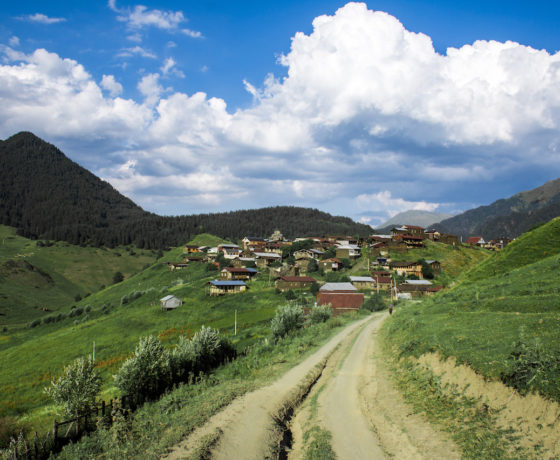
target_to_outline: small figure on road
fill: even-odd
[[[389,308],[389,313],[392,314],[393,310],[393,305],[394,304],[390,303]]]

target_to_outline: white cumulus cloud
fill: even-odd
[[[103,75],[100,85],[103,89],[107,90],[112,97],[118,96],[122,93],[123,89],[122,85],[116,81],[114,75]]]
[[[19,18],[24,19],[33,22],[50,25],[51,24],[52,24],[64,22],[67,20],[65,18],[57,17],[48,17],[47,15],[40,13],[34,13],[36,14],[21,17]]]

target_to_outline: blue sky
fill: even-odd
[[[23,2],[0,6],[0,103],[8,109],[0,113],[0,138],[28,129],[59,147],[71,158],[96,173],[146,209],[163,214],[187,214],[283,204],[310,206],[375,225],[402,210],[417,209],[456,212],[534,187],[559,176],[560,66],[558,23],[560,8],[555,2],[446,1],[382,1],[348,4],[330,1],[236,2],[209,1],[125,3],[117,0],[108,2]]]

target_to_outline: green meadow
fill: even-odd
[[[520,391],[536,391],[549,398],[560,400],[560,270],[560,217],[520,237],[504,250],[493,255],[464,274],[453,287],[421,302],[401,304],[391,321],[386,323],[384,328],[387,339],[399,356],[419,356],[426,352],[438,351],[443,357],[455,356],[460,363],[466,363],[478,373],[492,379],[501,379],[506,383],[508,373],[518,380],[517,387]]]

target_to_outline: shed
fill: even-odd
[[[338,293],[330,292],[320,292],[317,297],[317,305],[330,305],[334,315],[350,311],[356,311],[360,309],[364,302],[364,294],[355,292]]]
[[[169,295],[162,298],[160,299],[161,305],[161,309],[164,310],[169,310],[174,309],[182,305],[182,300],[177,297],[173,295]]]
[[[320,289],[321,292],[342,293],[355,292],[358,290],[351,283],[347,282],[332,282],[330,283],[325,283]]]
[[[309,287],[315,282],[316,282],[315,278],[307,276],[281,276],[275,283],[276,287],[283,291],[291,289],[304,289]]]
[[[373,278],[369,276],[349,276],[350,281],[352,285],[358,289],[374,289],[375,287],[375,282]]]

